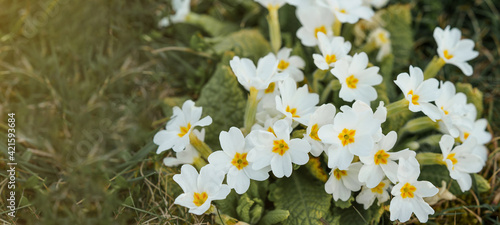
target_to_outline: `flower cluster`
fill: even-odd
[[[234,56],[229,64],[238,82],[250,93],[245,116],[245,128],[233,127],[219,134],[220,151],[209,152],[205,157],[202,144],[206,132],[193,130],[196,126],[203,127],[212,123],[210,116],[201,119],[202,109],[189,99],[181,108],[173,108],[174,114],[164,130],[158,132],[153,140],[158,146],[157,154],[172,148],[177,154],[177,158],[165,158],[165,165],[194,164],[204,158],[209,164],[200,166],[200,175],[191,165],[183,165],[181,171],[174,179],[184,191],[174,202],[190,209],[190,213],[201,214],[208,209],[211,201],[225,198],[233,188],[239,195],[249,190],[250,180],[262,181],[269,179],[271,174],[277,178],[290,177],[294,171],[294,166],[306,165],[312,156],[326,158],[329,177],[324,185],[325,192],[331,194],[334,200],[346,201],[354,195],[356,201],[368,209],[376,200],[379,205],[390,200],[390,220],[408,221],[413,212],[420,222],[425,222],[434,211],[424,199],[436,195],[439,191],[431,182],[418,180],[421,171],[416,149],[395,147],[398,141],[398,132],[391,130],[382,130],[383,125],[395,113],[393,109],[421,112],[444,134],[439,142],[442,152],[439,156],[440,163],[447,166],[451,177],[457,181],[463,191],[470,190],[472,182],[470,174],[479,172],[485,164],[487,153],[486,145],[491,139],[491,135],[485,129],[487,124],[485,119],[476,120],[477,114],[475,106],[468,102],[465,94],[457,92],[452,82],[440,82],[433,77],[432,70],[439,69],[446,63],[456,65],[467,75],[472,75],[472,67],[466,62],[478,54],[472,50],[474,43],[470,40],[460,40],[460,32],[457,28],[435,29],[438,57],[425,72],[418,67],[410,66],[408,73],[400,73],[393,82],[402,92],[402,99],[387,106],[383,101],[377,102],[378,106],[374,111],[370,104],[379,97],[376,87],[383,82],[379,67],[370,63],[368,54],[364,52],[352,53],[352,44],[339,35],[343,23],[355,24],[362,19],[369,20],[375,13],[371,7],[380,8],[386,4],[387,0],[314,0],[310,1],[276,0],[255,0],[271,12],[288,3],[297,7],[296,15],[302,26],[296,34],[304,46],[317,47],[318,52],[310,56],[318,70],[338,83],[338,97],[351,105],[324,103],[315,86],[308,85],[304,73],[305,61],[292,53],[292,49],[284,47],[259,59],[256,65],[251,59]],[[366,40],[378,49],[377,62],[391,53],[391,34],[381,26],[373,28]],[[228,184],[222,184],[225,176]]]

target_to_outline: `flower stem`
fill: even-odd
[[[435,56],[427,66],[424,72],[424,79],[434,78],[441,69],[445,64],[446,62],[441,58],[437,56]]]
[[[333,25],[333,32],[334,36],[341,36],[341,32],[342,24],[336,17]]]
[[[255,122],[255,118],[256,114],[258,101],[257,102],[257,97],[258,91],[256,88],[252,87],[250,89],[250,93],[248,98],[246,108],[244,120],[244,133],[247,134],[251,131],[251,129]]]
[[[339,90],[341,86],[341,85],[339,81],[340,80],[334,79],[326,86],[321,95],[320,99],[320,103],[325,103],[330,93],[330,92]]]
[[[416,155],[416,159],[417,159],[420,165],[446,165],[446,163],[442,161],[443,157],[442,154],[436,153],[427,152],[423,153],[419,153]]]
[[[412,134],[421,133],[435,129],[439,128],[439,124],[436,122],[432,121],[429,117],[425,116],[426,117],[421,117],[409,120],[399,131],[401,136],[405,134]]]
[[[393,102],[387,105],[387,118],[391,118],[391,116],[395,115],[404,110],[408,110],[409,102],[404,98],[400,100],[399,101]]]
[[[195,132],[190,132],[189,136],[190,142],[200,154],[204,159],[208,159],[208,157],[212,152],[212,151],[208,145],[204,142],[199,139],[194,133]]]
[[[207,165],[206,161],[203,158],[199,157],[195,159],[194,159],[193,164],[198,170],[202,170],[200,169],[205,166],[206,165]]]
[[[271,5],[270,5],[266,8],[268,8],[269,14],[267,17],[268,24],[269,26],[269,30],[271,42],[271,47],[274,53],[277,53],[281,47],[282,42],[281,37],[280,25],[278,15],[278,11],[279,7]]]
[[[317,69],[313,74],[313,81],[312,88],[315,93],[319,93],[319,81],[322,81],[325,77],[328,71],[329,70],[325,70]]]

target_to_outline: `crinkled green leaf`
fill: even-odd
[[[324,185],[325,184],[310,176],[308,172],[303,169],[299,169],[293,173],[291,177],[287,178],[281,178],[270,186],[269,200],[272,201],[277,209],[287,210],[290,212],[290,216],[284,222],[284,224],[302,224],[300,225],[316,224],[320,224],[320,219],[325,217],[328,213],[331,203],[332,196],[324,191]]]
[[[264,204],[262,200],[258,198],[255,198],[251,199],[247,193],[244,193],[240,198],[238,202],[238,205],[236,209],[238,216],[241,220],[247,222],[251,224],[254,224],[258,222],[262,216]]]
[[[392,50],[394,57],[394,67],[397,71],[404,70],[408,69],[409,62],[409,58],[413,48],[413,36],[411,24],[412,22],[411,8],[410,4],[396,4],[390,6],[383,12],[381,16],[385,23],[385,29],[387,29],[391,36],[390,37],[392,46]]]
[[[191,13],[186,17],[186,22],[192,24],[196,25],[202,28],[213,37],[227,35],[239,29],[239,27],[235,24],[222,21],[216,19],[211,16],[207,15]]]
[[[274,209],[276,210],[269,211],[263,216],[259,223],[259,225],[271,225],[279,223],[284,221],[288,218],[290,214],[288,210]]]
[[[440,181],[444,181],[448,183],[452,182],[451,186],[449,190],[453,195],[463,194],[457,182],[452,179],[449,174],[449,172],[446,166],[444,165],[425,165],[421,167],[421,173],[418,179],[418,180],[423,181],[428,181],[435,185],[436,187],[440,187],[442,186],[442,182]]]
[[[234,51],[235,55],[240,57],[249,58],[255,61],[264,56],[268,54],[271,50],[270,44],[262,35],[259,30],[253,29],[245,29],[233,33],[224,38],[218,39],[218,43],[214,45],[213,49],[219,54],[223,53],[229,50]]]
[[[457,83],[456,86],[457,92],[460,92],[464,93],[467,97],[467,102],[470,103],[474,104],[477,110],[477,118],[481,118],[482,113],[484,108],[483,105],[483,93],[479,90],[477,88],[473,88],[471,84],[469,83]]]
[[[234,218],[237,218],[238,216],[236,209],[238,205],[239,197],[237,193],[233,190],[231,190],[230,194],[224,199],[215,201],[216,205],[220,212]]]
[[[250,186],[246,193],[251,198],[258,198],[264,201],[266,199],[268,190],[269,188],[269,180],[259,181],[251,180]]]
[[[384,95],[386,96],[384,97],[378,97],[382,99],[380,99],[376,101],[382,100],[387,104],[389,103],[384,101],[387,97],[390,101],[395,101],[398,96],[397,97],[396,90],[396,86],[394,82],[393,72],[394,62],[394,56],[393,54],[389,54],[383,58],[379,65],[380,67],[380,74],[382,75],[383,79],[383,87],[385,91]],[[378,92],[379,96],[381,96]]]
[[[222,131],[227,131],[231,126],[239,127],[243,126],[243,119],[246,102],[243,92],[240,88],[236,78],[228,64],[227,60],[223,60],[218,66],[213,76],[203,88],[200,93],[200,97],[195,104],[203,107],[203,114],[211,116],[214,122],[206,128],[206,134],[205,141],[213,150],[220,149],[218,141],[219,133]],[[226,54],[225,58],[231,58],[230,54]]]
[[[337,207],[333,207],[331,213],[334,214],[327,217],[327,222],[331,224],[347,225],[368,224],[378,224],[383,213],[384,209],[380,206],[375,203],[369,208],[366,210],[364,210],[363,206],[354,202],[352,206],[344,209]]]
[[[348,208],[352,206],[352,202],[353,202],[355,198],[351,195],[351,197],[346,201],[339,200],[335,201],[334,202],[335,207],[338,207],[342,209]]]

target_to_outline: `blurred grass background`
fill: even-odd
[[[171,111],[171,107],[186,98],[197,99],[200,89],[214,71],[220,56],[212,54],[203,54],[196,51],[206,48],[201,40],[209,35],[198,27],[184,24],[161,29],[156,26],[158,20],[172,11],[167,0],[85,0],[0,0],[0,148],[1,152],[0,217],[2,223],[29,224],[158,224],[214,223],[211,216],[197,217],[188,214],[185,208],[173,205],[174,196],[170,196],[166,190],[179,189],[170,177],[178,171],[160,166],[162,159],[170,153],[156,155],[152,137],[157,130],[162,128]],[[474,75],[470,77],[463,76],[456,67],[446,66],[438,75],[438,79],[470,83],[484,93],[484,117],[488,119],[492,133],[498,138],[500,131],[500,72],[499,68],[500,30],[500,3],[495,0],[432,0],[394,1],[390,3],[410,3],[412,7],[415,45],[411,63],[423,68],[435,53],[435,43],[431,35],[435,27],[449,25],[460,28],[465,36],[475,41],[480,55],[470,62],[474,67]],[[489,193],[463,199],[470,209],[457,209],[458,214],[449,215],[444,212],[432,219],[431,223],[453,223],[458,216],[462,221],[492,223],[498,220],[498,207],[500,199],[498,166],[499,155],[491,154],[486,168],[482,172],[493,187]],[[218,19],[233,22],[243,27],[260,27],[263,33],[268,35],[264,17],[267,13],[250,0],[192,0],[192,11],[211,15]],[[6,125],[7,113],[16,113],[17,202],[20,208],[15,219],[6,216],[7,169]],[[296,19],[283,21],[282,28],[291,31],[289,37],[295,43],[294,33],[299,26]],[[279,12],[290,18],[294,16],[294,8],[288,5]],[[463,205],[464,202],[454,201],[440,209]],[[498,151],[498,139],[488,145],[490,150]],[[168,46],[178,47],[157,53],[153,50]]]

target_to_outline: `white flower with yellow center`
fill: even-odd
[[[230,61],[230,65],[233,71],[236,76],[239,83],[246,89],[250,91],[251,88],[255,88],[257,90],[264,90],[268,88],[271,83],[281,80],[289,76],[285,73],[278,73],[278,65],[279,63],[273,53],[269,53],[269,54],[262,58],[260,58],[256,67],[253,62],[249,59],[245,58],[240,59],[237,55]]]
[[[396,80],[394,81],[401,90],[409,103],[409,110],[413,112],[417,112],[421,111],[428,116],[431,120],[435,121],[441,118],[441,113],[438,108],[434,105],[429,102],[434,101],[439,97],[439,91],[438,89],[439,83],[435,78],[428,79],[424,81],[423,73],[421,69],[417,67],[410,66],[409,71],[411,73],[403,73],[399,74]]]
[[[309,120],[310,115],[314,112],[315,108],[319,101],[319,95],[315,93],[309,93],[308,87],[307,85],[297,88],[296,82],[290,78],[286,78],[283,82],[279,83],[279,90],[281,96],[276,96],[276,109],[286,116],[288,118],[298,122],[304,125],[307,125]]]
[[[200,155],[193,145],[189,144],[188,143],[185,150],[180,152],[176,153],[176,157],[168,157],[164,158],[163,162],[165,166],[172,167],[177,166],[183,164],[193,164],[196,160],[200,159]],[[205,135],[205,128],[200,131],[196,130],[191,131],[197,136],[199,140],[204,141]]]
[[[395,161],[401,158],[415,157],[416,153],[413,151],[406,149],[401,151],[395,152],[389,152],[394,146],[397,140],[397,134],[395,131],[391,131],[378,142],[368,156],[360,157],[361,162],[363,162],[363,166],[361,169],[358,177],[361,182],[365,182],[368,188],[372,188],[379,184],[384,178],[386,176],[390,179],[392,183],[397,183],[397,171],[398,165]]]
[[[325,144],[321,140],[318,135],[318,132],[321,127],[327,124],[333,124],[334,119],[336,111],[335,105],[328,103],[321,106],[317,108],[310,118],[308,126],[306,130],[306,134],[304,134],[304,139],[308,141],[312,146],[311,150],[311,154],[317,158],[323,151],[327,149]]]
[[[200,175],[192,165],[183,165],[181,168],[181,174],[177,174],[173,176],[173,180],[181,187],[184,192],[175,199],[174,204],[176,204],[189,208],[189,212],[198,215],[205,213],[210,207],[211,201],[225,199],[230,192],[230,188],[226,184],[222,184],[224,177],[224,172],[215,168],[214,166],[209,164],[200,169]]]
[[[347,41],[345,43],[343,37],[332,37],[330,38],[325,35],[321,33],[318,33],[319,47],[321,54],[313,54],[314,63],[319,69],[326,70],[332,67],[336,67],[334,66],[343,59],[349,59],[351,58],[348,54],[351,48],[351,43]]]
[[[348,166],[346,169],[342,170],[338,168],[333,168],[331,172],[329,178],[325,184],[325,190],[328,194],[332,194],[335,201],[339,199],[343,201],[347,201],[351,196],[351,191],[359,191],[362,184],[357,179],[360,167],[361,167],[361,163],[357,162]]]
[[[283,72],[289,74],[289,76],[297,82],[304,80],[304,75],[302,71],[303,70],[305,66],[305,62],[304,61],[301,57],[297,56],[290,56],[292,49],[284,47],[277,53],[278,67],[278,72]]]
[[[422,199],[425,197],[430,197],[435,195],[440,191],[433,184],[427,181],[417,181],[417,179],[420,174],[420,167],[418,161],[413,157],[408,158],[402,158],[399,160],[399,164],[397,176],[399,181],[392,189],[391,194],[394,196],[390,203],[390,221],[398,220],[404,223],[410,219],[412,212],[414,212],[420,222],[423,223],[427,222],[429,214],[433,214],[434,210]]]
[[[371,32],[368,38],[368,42],[374,42],[376,47],[380,49],[376,57],[376,60],[380,62],[386,56],[390,54],[391,54],[392,50],[390,37],[390,33],[386,30],[381,27],[377,28]]]
[[[355,100],[359,100],[368,104],[377,98],[377,92],[373,86],[380,84],[383,80],[382,76],[378,72],[380,67],[374,66],[367,68],[369,60],[365,52],[354,55],[351,62],[344,60],[339,61],[331,71],[334,76],[338,78],[342,86],[340,90],[339,95],[344,101],[351,102]]]
[[[332,37],[333,35],[332,27],[335,19],[333,14],[327,8],[315,6],[302,6],[297,9],[296,14],[298,19],[302,25],[297,31],[296,35],[301,41],[304,46],[315,47],[319,42],[319,34],[322,33],[328,37]]]
[[[465,39],[461,40],[461,32],[459,29],[455,28],[450,29],[450,26],[447,26],[444,30],[438,27],[435,28],[433,35],[438,47],[437,50],[439,56],[445,63],[452,64],[460,68],[463,73],[468,76],[472,75],[473,71],[473,67],[466,62],[471,60],[478,56],[478,52],[473,50],[475,44],[471,39]]]
[[[388,180],[383,180],[385,181],[382,181],[374,187],[372,188],[366,187],[368,186],[363,186],[361,191],[356,197],[356,202],[363,204],[364,210],[368,209],[374,202],[376,198],[378,201],[378,205],[390,199],[390,197],[388,189],[390,188]]]
[[[278,9],[282,7],[286,2],[286,0],[254,0],[259,3],[263,6],[269,9],[274,8],[274,9]]]
[[[290,133],[292,130],[290,122],[286,120],[279,120],[273,125],[274,134],[270,132],[260,130],[252,131],[249,135],[254,147],[254,148],[250,150],[247,156],[248,163],[253,163],[252,169],[256,170],[260,170],[270,165],[273,173],[276,177],[280,178],[284,176],[289,177],[292,173],[293,168],[292,163],[299,165],[303,165],[307,163],[309,159],[308,154],[311,148],[309,144],[306,140],[298,139],[290,139]]]
[[[454,148],[455,140],[452,136],[447,135],[443,135],[439,143],[443,156],[443,162],[445,162],[450,173],[450,176],[457,181],[462,191],[464,192],[470,189],[472,184],[471,173],[478,173],[482,169],[484,165],[484,161],[478,156],[472,153],[476,145],[476,138],[468,138],[463,144],[458,146]]]
[[[172,7],[174,12],[175,10],[175,14],[170,16],[170,19],[169,17],[165,17],[161,19],[158,23],[158,25],[160,28],[169,26],[173,23],[178,23],[183,22],[185,21],[187,16],[190,12],[190,6],[191,0],[172,0]]]
[[[441,84],[440,90],[441,94],[435,101],[436,106],[437,106],[441,113],[440,128],[446,131],[445,133],[448,133],[455,138],[459,136],[459,128],[464,126],[468,127],[472,127],[473,122],[466,117],[467,109],[467,99],[465,94],[461,93],[457,93],[454,84],[448,81]]]
[[[492,138],[491,133],[487,131],[487,120],[483,118],[478,120],[473,123],[472,128],[464,127],[459,127],[460,133],[460,139],[462,143],[466,142],[470,138],[475,138],[477,143],[476,147],[474,148],[473,153],[481,158],[485,162],[488,156],[488,149],[484,145],[490,142]]]
[[[340,112],[335,116],[333,124],[328,124],[321,127],[318,132],[319,137],[325,144],[331,144],[327,151],[328,159],[328,167],[333,168],[337,167],[341,170],[346,169],[351,163],[355,155],[360,156],[368,156],[374,146],[375,138],[380,130],[381,121],[375,118],[373,112],[371,110],[364,110],[365,106],[356,106],[359,104],[363,104],[370,108],[364,102],[356,101],[353,105],[352,109],[346,106],[340,109],[344,112]],[[359,110],[363,108],[363,112]]]
[[[173,114],[170,120],[166,125],[166,130],[162,130],[155,134],[153,141],[156,145],[160,145],[159,146],[156,153],[158,154],[162,152],[171,148],[176,152],[183,151],[190,142],[189,135],[195,126],[199,126],[201,127],[210,125],[212,123],[212,119],[209,115],[201,119],[202,109],[201,107],[196,107],[194,102],[192,100],[188,100],[182,105],[182,110],[177,106],[173,108]]]
[[[348,0],[350,1],[342,0],[318,0],[318,4],[328,8],[335,14],[336,19],[343,23],[348,23],[352,24],[356,23],[360,19],[364,19],[369,20],[374,15],[374,11],[370,8],[363,5],[363,0]]]
[[[270,132],[274,134],[273,125],[279,120],[283,118],[282,114],[278,112],[278,114],[273,116],[273,115],[265,113],[263,114],[257,114],[256,121],[257,119],[257,123],[253,125],[251,130],[253,131],[256,130],[262,130]],[[265,117],[261,116],[264,115],[265,115]]]
[[[259,170],[253,170],[251,163],[248,162],[247,157],[249,149],[245,139],[241,131],[235,127],[231,127],[229,132],[221,131],[219,138],[222,151],[214,151],[208,158],[209,163],[213,165],[217,168],[227,173],[227,183],[231,189],[233,187],[238,194],[243,194],[248,190],[250,183],[250,179],[261,181],[266,179],[269,177],[268,168],[263,168]]]

